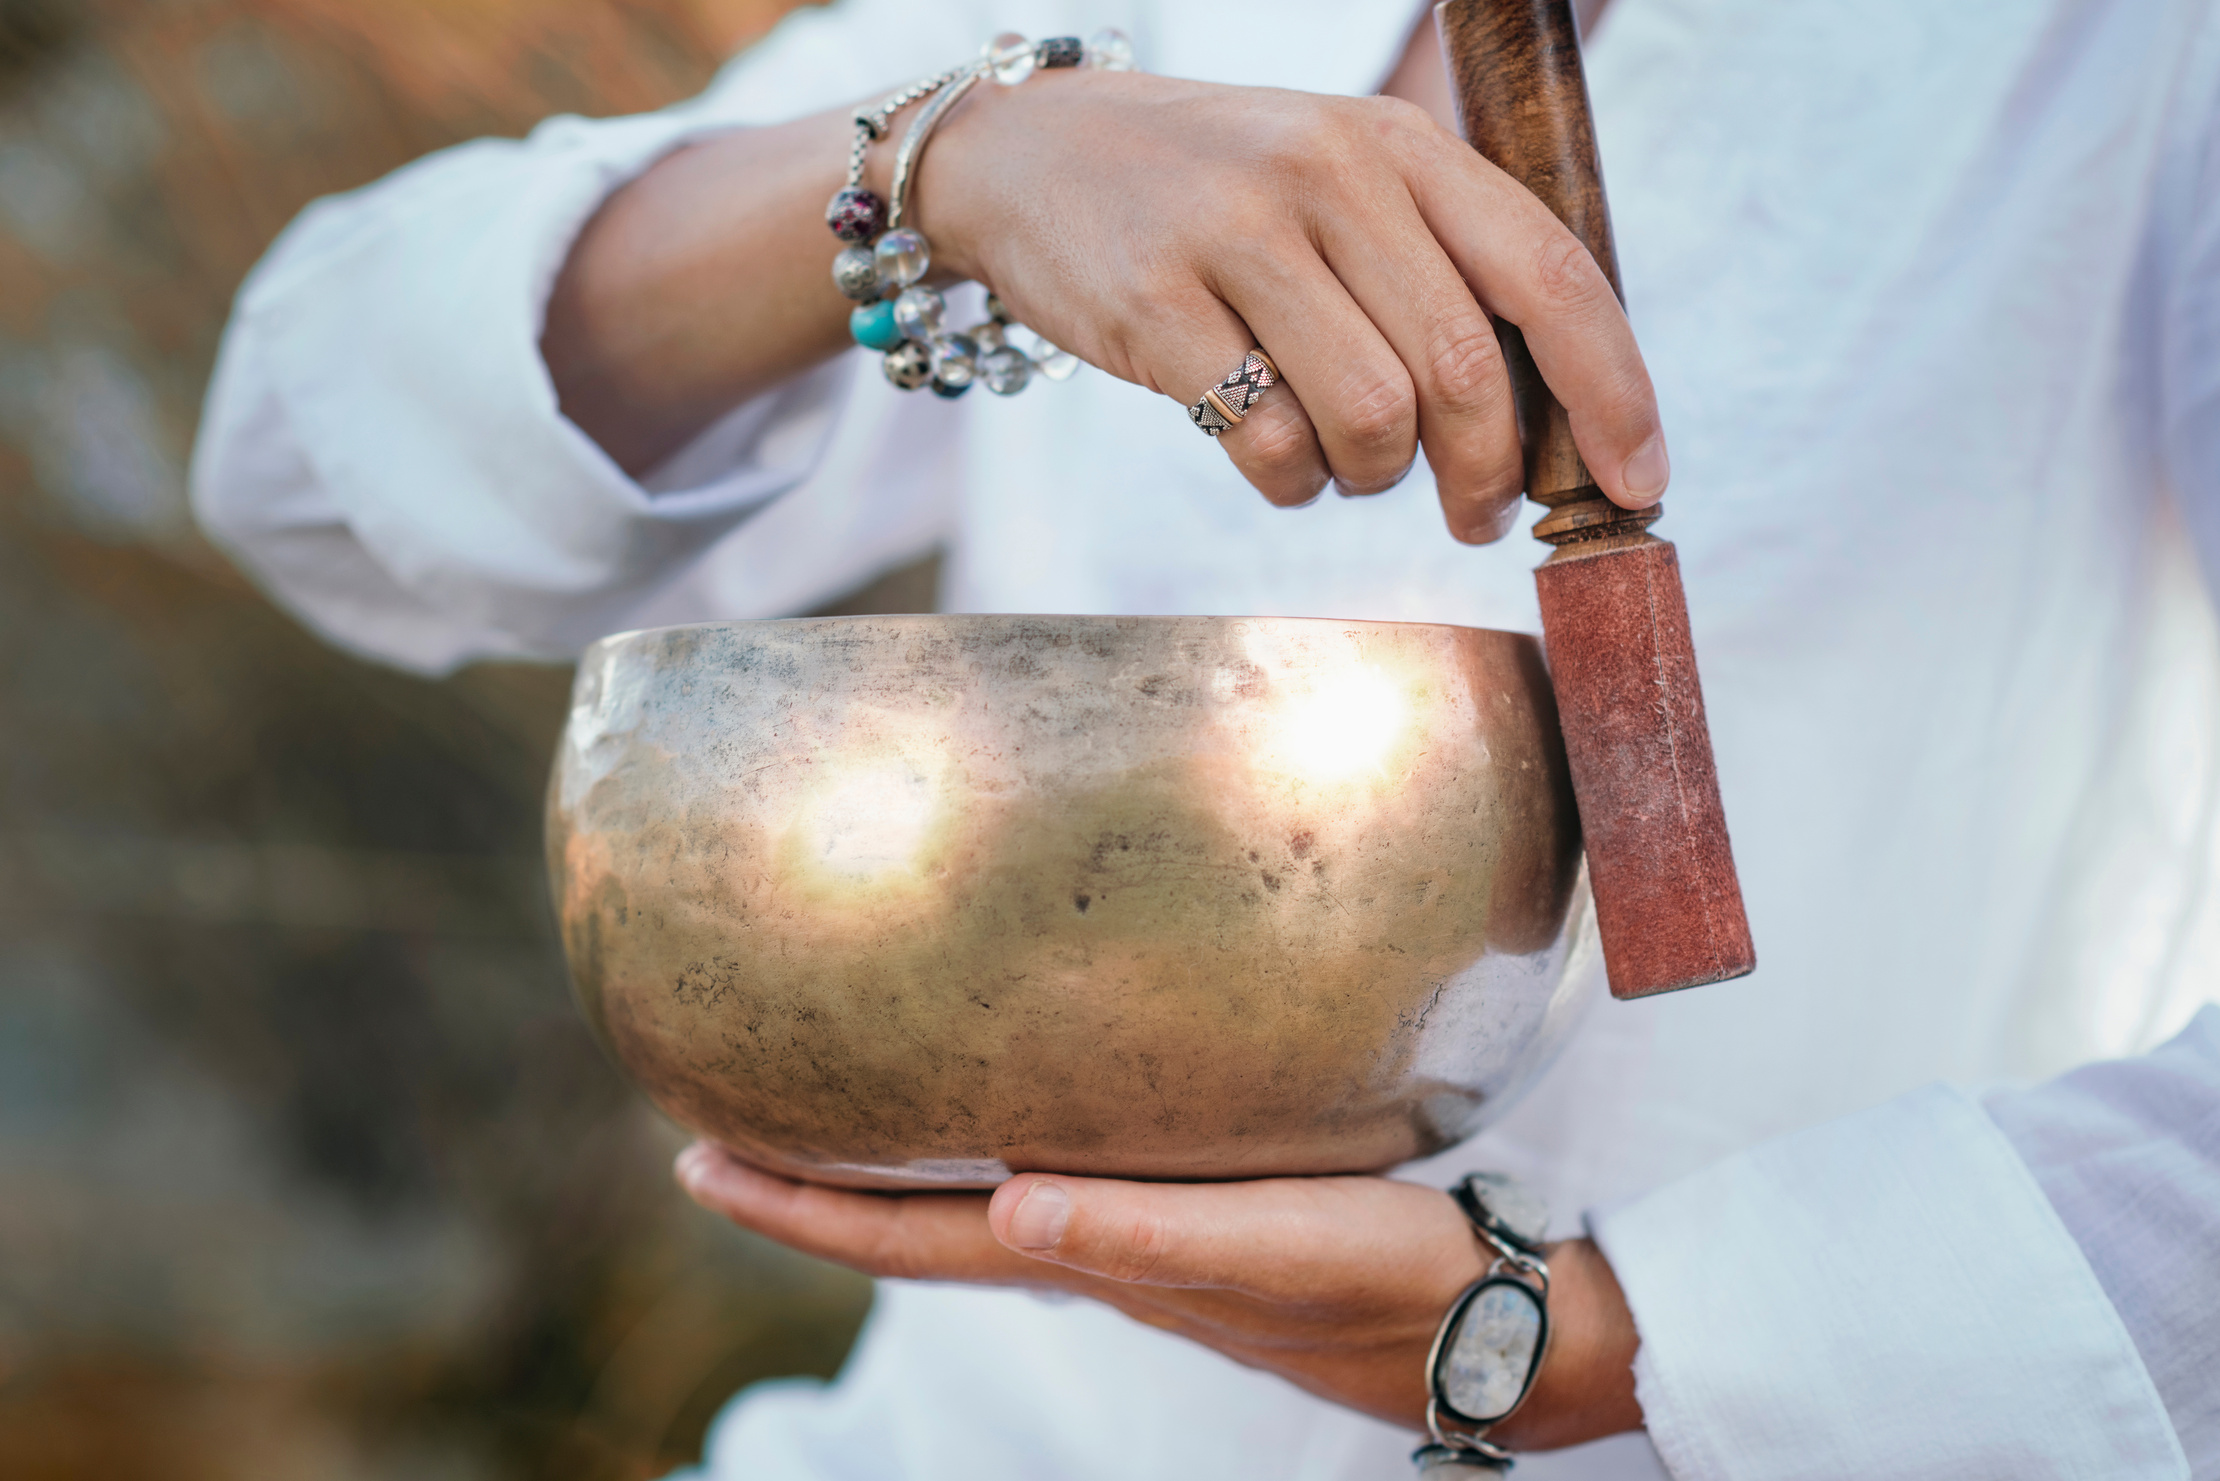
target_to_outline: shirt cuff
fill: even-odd
[[[2187,1478],[2188,1465],[2138,1351],[2078,1247],[2011,1146],[1980,1106],[1956,1089],[1934,1086],[1868,1111],[1762,1145],[1635,1201],[1590,1215],[1590,1226],[1624,1289],[1642,1338],[1636,1385],[1652,1440],[1677,1481],[1843,1476],[2068,1478],[2101,1475],[2123,1481]]]

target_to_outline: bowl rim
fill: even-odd
[[[1541,635],[1527,630],[1482,627],[1470,624],[1392,619],[1240,614],[965,612],[957,613],[898,613],[717,619],[619,630],[595,638],[581,653],[582,659],[599,649],[633,640],[678,633],[878,623],[950,625],[1019,626],[1032,623],[1170,626],[1192,623],[1255,624],[1289,627],[1351,627],[1475,635],[1520,640],[1541,646]]]

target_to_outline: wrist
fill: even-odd
[[[1634,1391],[1633,1363],[1639,1348],[1639,1335],[1621,1289],[1602,1251],[1589,1239],[1575,1239],[1549,1245],[1544,1253],[1551,1272],[1549,1310],[1552,1338],[1527,1399],[1513,1414],[1490,1430],[1489,1438],[1513,1450],[1554,1450],[1641,1428],[1644,1419]]]
[[[1027,89],[988,85],[973,88],[950,112],[934,136],[933,145],[920,162],[911,184],[906,221],[933,242],[932,280],[940,283],[974,281],[992,285],[992,269],[987,258],[992,232],[981,227],[999,219],[1007,228],[1013,214],[997,205],[998,172],[1007,176],[1013,160],[1007,142],[1013,112],[1039,108],[1039,98],[1025,96]],[[885,147],[885,172],[890,180],[894,150],[891,143]],[[1052,80],[1061,87],[1082,79],[1060,76]]]

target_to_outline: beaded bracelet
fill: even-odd
[[[944,329],[945,301],[941,292],[920,283],[930,266],[930,245],[922,233],[902,224],[914,169],[932,132],[967,92],[990,74],[1002,86],[1017,86],[1039,69],[1090,68],[1120,72],[1133,69],[1132,45],[1122,32],[1107,28],[1085,43],[1070,36],[1035,43],[1010,32],[986,44],[980,59],[920,80],[853,116],[856,129],[845,186],[828,203],[826,221],[836,237],[849,244],[833,260],[833,279],[840,292],[858,304],[849,321],[856,343],[884,353],[883,370],[890,382],[904,391],[927,387],[951,400],[982,380],[997,395],[1016,395],[1037,373],[1059,382],[1077,371],[1078,359],[1036,334],[1029,353],[1008,342],[1008,332],[1019,327],[990,292],[987,321],[961,334]],[[896,156],[892,207],[861,183],[869,144],[886,136],[896,113],[923,100],[927,105],[910,127]]]

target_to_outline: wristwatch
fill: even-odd
[[[1433,1442],[1412,1455],[1421,1477],[1442,1481],[1511,1469],[1512,1456],[1486,1438],[1487,1432],[1515,1412],[1530,1391],[1545,1356],[1550,1333],[1547,1306],[1549,1271],[1540,1254],[1547,1223],[1547,1207],[1532,1190],[1503,1174],[1474,1173],[1461,1180],[1449,1193],[1465,1214],[1477,1240],[1492,1257],[1487,1272],[1461,1293],[1445,1315],[1427,1360],[1428,1426]]]

